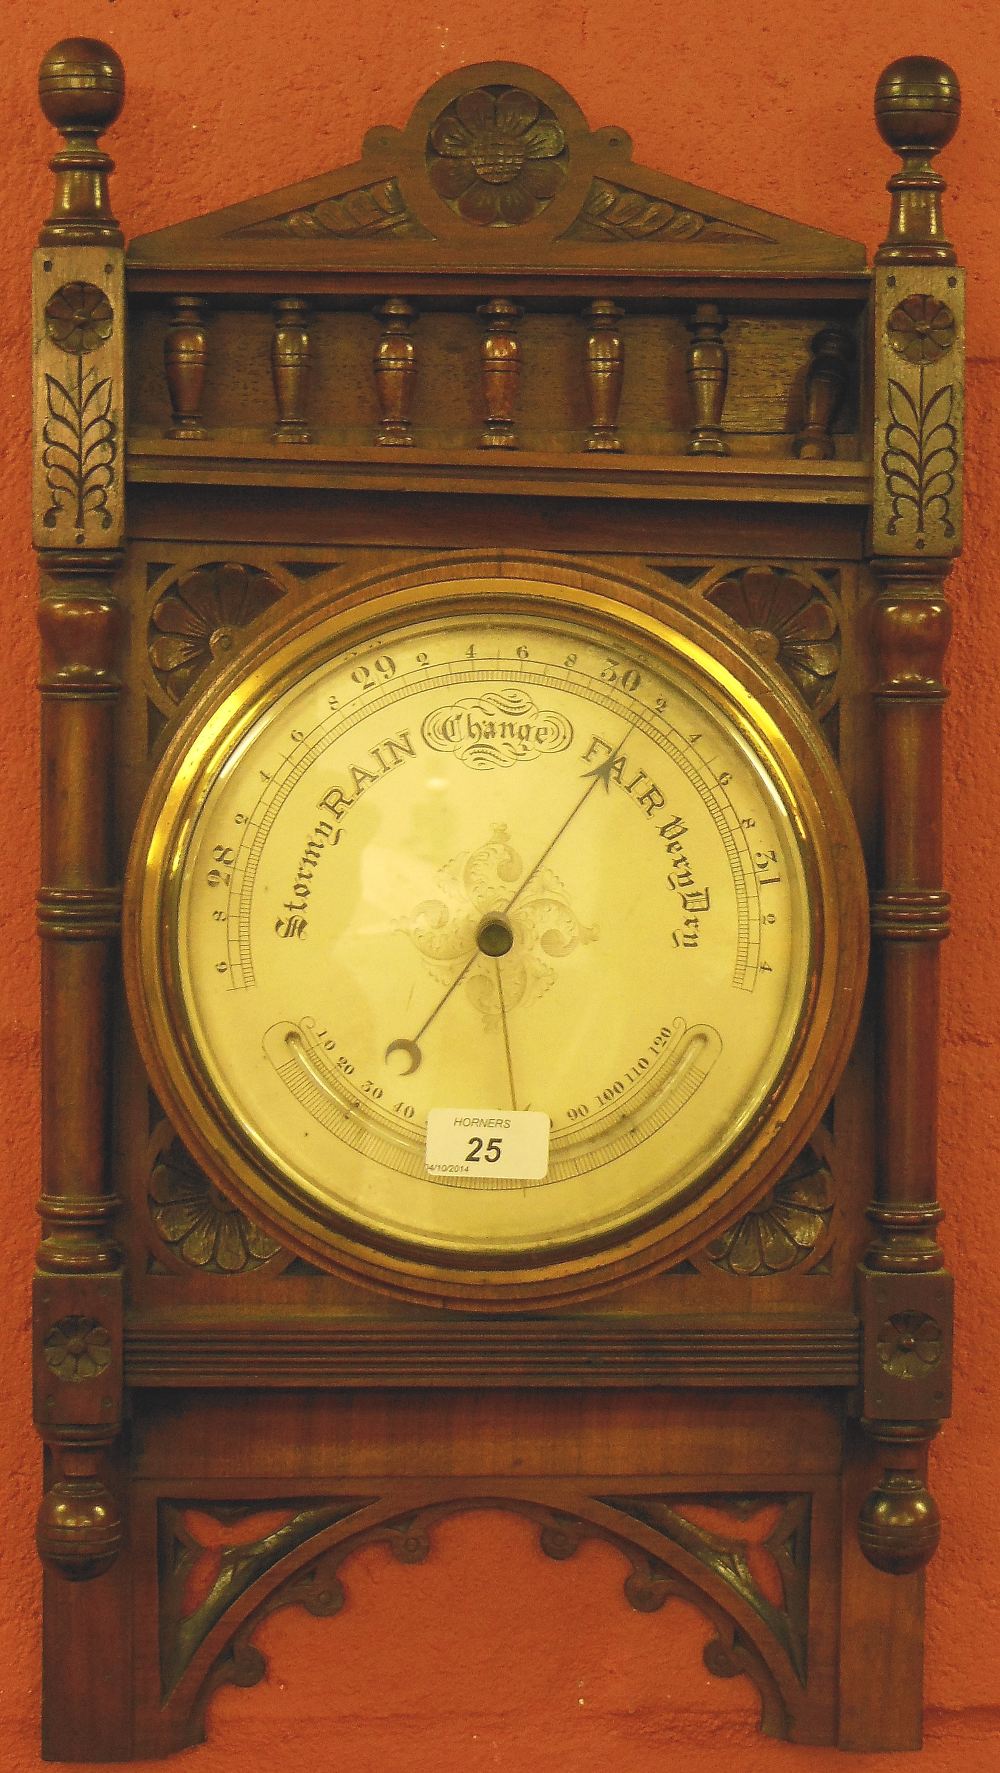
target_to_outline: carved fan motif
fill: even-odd
[[[233,1276],[251,1272],[284,1254],[282,1247],[217,1190],[164,1121],[154,1134],[154,1148],[157,1152],[151,1173],[148,1194],[150,1215],[157,1234],[183,1264],[212,1274]]]
[[[222,563],[202,566],[181,576],[157,601],[151,613],[149,655],[156,677],[174,702],[179,702],[206,668],[225,659],[236,647],[238,634],[283,595],[283,588],[268,574],[256,568],[236,564]]]
[[[833,1209],[832,1180],[828,1167],[808,1145],[778,1184],[757,1207],[707,1246],[707,1254],[714,1265],[736,1276],[759,1276],[783,1273],[815,1255],[829,1227]]]
[[[708,600],[748,632],[750,643],[765,661],[778,665],[812,710],[823,713],[833,696],[840,657],[840,635],[835,611],[819,590],[789,572],[753,567],[722,580],[706,593]]]

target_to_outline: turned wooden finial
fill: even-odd
[[[46,118],[65,136],[65,145],[49,163],[56,177],[53,211],[39,235],[40,245],[122,244],[122,234],[110,208],[108,177],[115,163],[97,145],[99,136],[118,118],[124,99],[124,68],[115,51],[99,40],[75,37],[56,44],[43,58],[39,74],[39,99]]]
[[[954,263],[956,255],[943,230],[940,201],[947,184],[932,168],[933,156],[953,138],[960,119],[960,90],[957,76],[947,64],[931,57],[909,56],[892,63],[881,75],[875,91],[875,117],[882,138],[902,158],[902,169],[887,182],[893,202],[888,236],[875,255],[877,263]]]

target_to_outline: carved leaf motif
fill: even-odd
[[[808,1604],[810,1506],[808,1496],[731,1496],[721,1494],[698,1497],[608,1497],[603,1499],[611,1506],[651,1526],[708,1569],[750,1605],[784,1649],[800,1680],[805,1680]],[[734,1534],[731,1516],[735,1516],[743,1530]],[[713,1668],[712,1672],[733,1674],[739,1670]]]
[[[81,539],[87,514],[99,515],[103,529],[111,526],[112,516],[108,509],[108,491],[112,484],[117,450],[116,427],[112,419],[113,389],[110,377],[100,377],[95,369],[84,374],[81,355],[77,359],[76,387],[65,384],[49,373],[45,374],[47,416],[42,433],[43,446],[42,461],[52,502],[43,518],[45,525],[51,528],[68,506]]]
[[[250,1517],[245,1533],[233,1529],[226,1504],[197,1509],[166,1505],[161,1522],[167,1573],[161,1621],[162,1658],[164,1691],[170,1691],[215,1623],[271,1564],[333,1523],[357,1511],[363,1500],[340,1499],[330,1504],[295,1504],[280,1513],[263,1509]],[[303,1604],[314,1614],[335,1612],[344,1601],[340,1584],[315,1584],[311,1572],[297,1578],[298,1592],[285,1598],[281,1604]],[[220,1677],[239,1685],[254,1685],[266,1672],[266,1661],[255,1647],[244,1641],[235,1645],[236,1661]],[[309,1582],[311,1598],[302,1590],[304,1582]]]
[[[764,241],[766,237],[752,230],[740,227],[609,181],[594,179],[580,214],[566,232],[569,238],[626,242],[668,239],[687,241],[702,237],[707,242],[727,239]]]
[[[323,200],[316,205],[256,223],[237,231],[237,236],[267,239],[331,237],[346,239],[369,239],[384,235],[413,238],[429,238],[428,233],[408,209],[396,179],[388,179]]]
[[[887,384],[889,419],[886,428],[882,467],[892,508],[887,532],[894,535],[908,510],[915,523],[917,549],[925,547],[925,533],[929,524],[939,520],[946,538],[955,534],[949,513],[957,466],[957,433],[953,423],[954,387],[948,383],[925,398],[925,372],[921,361],[916,398],[900,380],[890,377]]]
[[[697,1570],[709,1571],[709,1559],[687,1556],[685,1575],[666,1559],[692,1528],[666,1509],[679,1533],[665,1530],[659,1518],[651,1523],[663,1540],[663,1558],[651,1554],[635,1534],[633,1521],[649,1522],[646,1503],[658,1508],[660,1498],[598,1498],[602,1510],[619,1512],[620,1531],[525,1500],[469,1499],[431,1503],[408,1513],[352,1528],[350,1519],[376,1499],[341,1497],[329,1503],[292,1503],[290,1513],[275,1517],[264,1502],[252,1508],[215,1503],[194,1508],[175,1503],[161,1504],[161,1566],[167,1574],[161,1589],[161,1661],[166,1698],[237,1599],[245,1597],[242,1618],[206,1675],[206,1692],[228,1683],[251,1686],[266,1673],[266,1662],[250,1640],[264,1618],[285,1607],[302,1606],[319,1618],[340,1612],[346,1597],[341,1575],[342,1564],[363,1547],[382,1543],[403,1564],[422,1564],[429,1554],[431,1529],[448,1516],[469,1509],[503,1507],[537,1524],[544,1554],[560,1561],[572,1556],[587,1538],[611,1543],[629,1564],[623,1592],[634,1610],[652,1614],[674,1597],[700,1610],[714,1630],[702,1656],[709,1671],[726,1678],[745,1673],[757,1686],[762,1702],[761,1727],[770,1734],[786,1735],[789,1715],[769,1659],[739,1626],[726,1608],[725,1589]],[[785,1538],[797,1537],[803,1582],[808,1575],[807,1499],[790,1498],[778,1527],[795,1519]],[[248,1542],[226,1545],[214,1526],[246,1513],[266,1530]],[[194,1608],[184,1606],[192,1569],[210,1546],[218,1548]],[[286,1558],[293,1564],[292,1573],[272,1586],[267,1575]],[[795,1652],[776,1633],[775,1652],[795,1664]],[[778,1528],[767,1543],[776,1561],[784,1553],[776,1547]],[[322,1535],[327,1544],[311,1553],[308,1542]],[[256,1604],[251,1589],[259,1579],[262,1585]],[[787,1617],[772,1606],[771,1611],[781,1623]],[[306,1561],[295,1555],[302,1545]]]

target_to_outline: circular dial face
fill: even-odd
[[[144,922],[155,923],[170,1015],[194,1078],[193,1090],[227,1140],[258,1161],[278,1196],[312,1217],[428,1262],[520,1265],[627,1236],[638,1225],[669,1216],[735,1165],[754,1138],[809,1033],[820,942],[814,857],[769,718],[705,651],[654,623],[597,620],[543,586],[499,584],[490,607],[467,581],[398,605],[376,629],[313,640],[251,682],[234,721],[227,703],[206,723],[169,788],[145,858]],[[543,1178],[429,1174],[424,1156],[428,1113],[436,1107],[468,1111],[470,1118],[530,1110],[550,1119],[549,1165]]]

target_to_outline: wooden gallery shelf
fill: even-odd
[[[127,460],[127,480],[136,485],[219,485],[403,493],[459,492],[518,497],[541,496],[665,501],[698,500],[863,507],[870,501],[871,465],[861,459],[814,461],[754,454],[710,458],[685,455],[610,455],[516,450],[391,450],[375,446],[332,447],[321,443],[299,445],[292,461],[287,448],[264,440],[221,435],[201,441],[137,438],[132,441]]]

